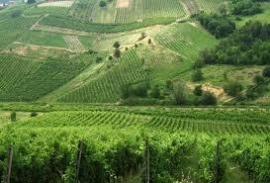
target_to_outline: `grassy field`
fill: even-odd
[[[22,36],[19,40],[19,41],[24,43],[37,45],[50,46],[67,48],[67,45],[63,37],[63,35],[39,31],[28,31],[27,33]]]

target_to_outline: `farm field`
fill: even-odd
[[[160,176],[156,176],[155,172],[166,172],[167,162],[175,162],[174,166],[170,166],[170,170],[179,169],[184,172],[189,171],[191,179],[207,182],[215,178],[212,168],[209,164],[216,162],[215,157],[216,142],[221,138],[220,155],[223,162],[222,171],[229,171],[231,167],[231,162],[238,163],[240,167],[248,171],[252,170],[245,158],[255,158],[257,153],[268,154],[266,134],[269,130],[269,110],[244,109],[240,110],[192,109],[171,109],[165,110],[152,108],[150,111],[130,109],[126,113],[124,108],[119,107],[117,112],[93,108],[89,111],[72,111],[52,112],[44,114],[38,113],[36,117],[26,118],[21,121],[13,122],[7,129],[7,125],[0,127],[4,130],[0,134],[2,139],[7,139],[0,145],[2,153],[10,142],[17,142],[14,146],[14,153],[23,152],[24,156],[15,156],[11,180],[16,180],[18,174],[21,170],[21,166],[28,168],[19,175],[29,174],[31,164],[39,165],[41,171],[45,167],[53,170],[52,165],[43,163],[43,161],[23,161],[26,157],[35,157],[39,152],[43,154],[41,160],[54,157],[54,165],[66,175],[67,180],[73,180],[72,176],[77,169],[66,163],[76,161],[77,144],[81,140],[84,144],[83,156],[80,167],[85,170],[89,168],[83,163],[91,161],[96,163],[92,170],[85,174],[79,171],[80,179],[85,179],[90,176],[92,180],[103,181],[108,175],[118,175],[114,178],[140,176],[145,171],[141,168],[146,166],[144,162],[144,155],[145,139],[148,139],[151,158],[151,178],[158,181]],[[125,169],[121,169],[121,160],[111,162],[112,157],[125,157],[125,164],[129,165],[135,171],[126,177]],[[36,175],[50,176],[51,172],[36,171],[23,179],[26,181],[33,180]],[[264,156],[252,164],[263,168],[266,159]],[[248,182],[245,171],[239,169],[242,179]],[[60,180],[62,173],[54,173],[54,180]],[[199,172],[204,171],[198,175],[194,174],[195,166],[200,166]],[[169,175],[171,179],[177,179],[179,175],[175,172]],[[95,172],[101,174],[99,177],[91,176]],[[226,182],[226,172],[221,178]],[[258,118],[258,112],[261,117],[257,122],[253,123]],[[227,113],[232,120],[227,124],[228,118]],[[201,116],[205,121],[197,120]],[[124,150],[128,155],[121,154]],[[178,151],[184,147],[185,151]],[[246,154],[250,150],[253,154]],[[165,166],[158,166],[161,162]],[[0,159],[0,161],[4,161],[5,157]],[[233,152],[240,149],[239,153]],[[205,128],[199,128],[206,124]],[[259,145],[259,141],[265,145]],[[181,116],[187,117],[182,120]],[[41,147],[37,144],[46,145]],[[268,174],[264,173],[258,177]],[[54,137],[48,134],[55,134]],[[166,129],[161,130],[161,126]],[[51,151],[56,152],[51,155]],[[166,152],[170,152],[169,156]],[[183,165],[183,161],[187,163]]]
[[[269,149],[270,117],[270,54],[269,3],[241,0],[235,1],[213,0],[90,0],[40,1],[30,0],[26,2],[10,1],[5,4],[0,3],[0,182],[9,183],[128,183],[270,183],[270,153]],[[240,6],[248,2],[248,7]]]

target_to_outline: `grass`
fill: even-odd
[[[262,66],[240,66],[220,65],[208,65],[202,68],[204,79],[201,83],[209,83],[216,86],[223,87],[224,84],[229,81],[232,80],[238,81],[245,87],[252,84],[253,82],[253,77],[256,75],[261,74],[262,71],[264,67]],[[191,81],[191,78],[192,70],[189,71],[183,74],[179,75],[180,78],[186,81]]]
[[[50,46],[67,48],[67,45],[63,37],[63,35],[59,34],[46,32],[40,31],[29,31],[23,35],[19,41],[25,43],[37,45]]]

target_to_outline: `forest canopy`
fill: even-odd
[[[198,61],[207,64],[222,64],[243,65],[250,65],[257,64],[259,65],[270,64],[270,39],[269,41],[270,35],[270,24],[264,24],[260,22],[256,21],[249,21],[243,27],[236,31],[225,39],[220,41],[218,45],[212,49],[205,50],[201,52]]]

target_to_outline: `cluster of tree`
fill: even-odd
[[[119,48],[120,48],[120,44],[117,40],[113,45],[113,46],[115,49],[114,53],[114,57],[118,59],[121,57],[121,52]]]
[[[180,81],[178,81],[173,84],[173,97],[174,95],[175,104],[180,105],[215,105],[217,104],[217,100],[215,96],[211,93],[203,90],[201,85],[196,86],[193,92],[194,95],[192,96],[188,94],[188,90],[186,88],[185,84]]]
[[[217,46],[212,49],[205,50],[200,53],[198,61],[194,64],[197,66],[202,66],[202,64],[221,64],[244,65],[248,65],[257,64],[261,65],[270,63],[270,39],[269,41],[270,35],[270,24],[263,24],[257,21],[253,22],[246,22],[246,25],[236,31],[227,38],[221,41]]]
[[[223,88],[226,93],[231,96],[235,97],[237,101],[242,101],[247,100],[254,99],[260,96],[266,91],[268,90],[268,86],[270,81],[270,67],[265,67],[263,70],[261,75],[255,75],[253,78],[253,83],[247,87],[247,88],[244,92],[244,87],[240,82],[236,81],[229,81]]]
[[[126,84],[121,87],[121,95],[122,99],[126,99],[132,97],[138,97],[142,98],[147,97],[151,97],[157,99],[161,98],[161,91],[158,85],[156,85],[153,87],[150,86],[149,82],[146,82],[137,84],[134,85],[130,84]]]
[[[198,19],[202,26],[206,29],[217,38],[220,38],[225,37],[232,33],[235,29],[235,23],[226,17],[220,15],[214,14],[210,15],[202,14],[198,16]]]
[[[261,6],[260,8],[260,4],[256,3],[255,3],[251,0],[239,0],[235,1],[235,0],[233,1],[233,5],[232,14],[237,15],[253,15],[259,13],[263,12],[262,11]]]

